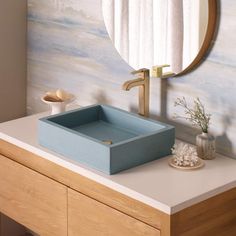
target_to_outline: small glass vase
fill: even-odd
[[[211,160],[215,158],[215,153],[216,155],[215,148],[215,137],[212,135],[208,133],[204,133],[203,131],[203,133],[196,136],[196,140],[197,152],[198,157],[205,160]]]

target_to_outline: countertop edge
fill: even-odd
[[[219,187],[208,192],[204,194],[203,194],[191,199],[184,202],[175,206],[172,206],[170,209],[170,215],[172,215],[186,208],[190,207],[194,205],[210,198],[227,191],[235,187],[236,187],[236,181],[233,181],[221,187]]]

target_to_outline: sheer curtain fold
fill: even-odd
[[[181,0],[169,0],[168,3],[168,34],[169,32],[168,39],[168,48],[169,50],[167,54],[168,54],[168,59],[169,63],[171,66],[171,70],[175,73],[182,71],[183,54],[183,47],[184,33],[183,23],[184,25],[183,18],[183,1]]]
[[[153,23],[153,0],[141,0],[140,8],[140,12],[139,37],[140,42],[139,47],[139,67],[149,67],[153,62],[153,54],[154,56],[153,49],[154,32]]]
[[[168,0],[154,0],[153,3],[153,32],[154,30],[153,37],[154,37],[153,42],[154,42],[153,55],[154,58],[153,65],[158,65],[170,63],[167,60],[167,53],[168,45],[167,41],[168,37],[167,31],[168,25]]]
[[[189,50],[183,47],[190,47],[190,45],[184,44],[184,31],[186,27],[184,27],[184,20],[189,13],[184,11],[186,7],[184,9],[183,1],[197,1],[195,0],[102,0],[105,23],[108,30],[109,34],[117,49],[122,56],[133,68],[138,69],[142,67],[150,68],[154,65],[167,64],[171,64],[171,70],[176,73],[182,71],[184,58],[184,54]],[[187,37],[191,37],[190,33]]]
[[[140,9],[141,0],[129,0],[129,9],[133,9],[130,11],[129,12],[129,43],[128,41],[129,47],[129,56],[130,54],[129,60],[129,64],[135,68],[136,69],[140,68],[140,59],[141,55],[139,49],[140,49],[141,41],[139,37],[140,33],[141,14]]]
[[[129,1],[125,0],[118,0],[120,1],[115,0],[114,8],[113,13],[114,11],[114,17],[115,35],[115,45],[117,45],[117,48],[120,53],[126,61],[129,61]]]

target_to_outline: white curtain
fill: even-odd
[[[192,31],[197,20],[192,20],[186,25],[183,23],[190,18],[192,19],[196,16],[193,16],[191,11],[196,5],[197,0],[102,0],[104,20],[110,36],[116,48],[122,56],[133,68],[138,69],[143,67],[150,68],[155,65],[170,64],[172,72],[179,73],[186,65],[194,53],[189,53],[189,50],[193,47],[194,43],[187,43],[186,39],[191,39],[197,33]],[[195,6],[191,6],[191,2],[195,2]]]
[[[201,48],[207,30],[208,20],[208,1],[204,0],[183,0],[184,23],[184,31],[183,64],[183,68],[186,68],[189,64],[189,62],[193,60],[199,52],[199,48]]]
[[[183,66],[182,61],[183,63],[183,37],[184,39],[183,33],[184,35],[183,28],[183,1],[181,0],[172,0],[168,1],[168,11],[167,9],[168,14],[167,19],[168,23],[167,34],[168,39],[167,50],[167,60],[171,66],[171,71],[175,73],[178,73],[182,71]]]

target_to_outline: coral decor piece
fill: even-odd
[[[196,169],[201,167],[205,164],[204,163],[200,158],[199,159],[196,152],[196,148],[187,144],[183,143],[178,143],[180,144],[175,144],[173,148],[172,149],[172,153],[173,157],[169,160],[169,163],[172,167],[184,169]]]
[[[175,164],[179,166],[191,166],[191,167],[197,164],[198,163],[198,159],[197,155],[196,150],[195,148],[190,146],[190,145],[182,143],[178,144],[177,146],[176,143],[172,149],[172,153],[174,156]]]

